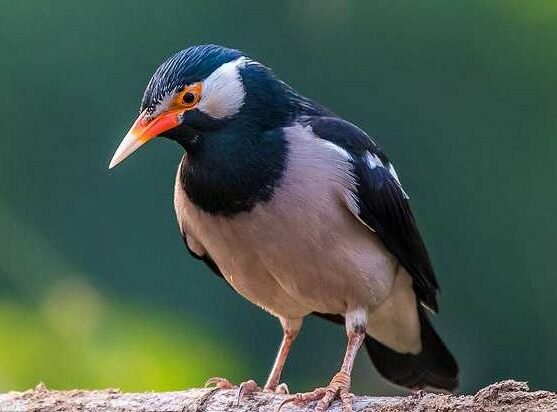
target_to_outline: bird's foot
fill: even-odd
[[[254,380],[250,380],[243,382],[238,386],[232,384],[228,379],[219,377],[213,377],[206,381],[205,387],[214,387],[218,389],[238,389],[236,401],[236,404],[239,405],[241,401],[245,396],[253,394],[253,393],[263,391],[259,386]]]
[[[238,389],[237,400],[236,402],[238,406],[243,398],[254,393],[263,391],[268,393],[287,394],[289,393],[288,386],[284,383],[282,383],[273,388],[271,387],[265,387],[263,390],[254,380],[250,380],[243,382],[238,386],[232,384],[228,379],[219,377],[213,377],[206,382],[205,387],[215,387],[218,389]]]
[[[228,379],[220,377],[212,377],[207,380],[205,384],[205,388],[214,387],[218,389],[231,389],[235,388],[235,384],[234,386]]]
[[[349,392],[351,378],[346,372],[341,371],[334,376],[329,384],[326,388],[318,388],[311,392],[305,393],[299,393],[281,403],[277,411],[278,412],[288,403],[292,403],[298,406],[310,403],[311,402],[318,401],[314,412],[325,412],[330,405],[336,398],[340,398],[342,405],[342,412],[352,412],[352,400],[354,395]]]
[[[289,389],[286,383],[281,383],[274,387],[265,387],[263,392],[272,393],[285,395],[286,394],[290,394]]]

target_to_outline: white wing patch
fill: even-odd
[[[226,118],[238,113],[243,104],[246,93],[238,69],[250,61],[245,57],[241,57],[233,61],[223,64],[207,77],[203,83],[201,98],[198,104],[197,108],[215,119],[221,119]]]
[[[391,175],[396,181],[401,190],[403,195],[405,199],[409,199],[409,197],[402,187],[398,176],[394,167],[392,163],[388,162],[386,166],[377,155],[370,152],[367,152],[365,157],[366,163],[370,169],[374,169],[377,167],[382,167],[388,170]]]
[[[365,157],[366,163],[370,169],[374,169],[377,167],[385,167],[385,166],[379,157],[375,154],[373,154],[369,152],[367,152]]]

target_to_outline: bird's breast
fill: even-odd
[[[366,306],[373,307],[383,302],[390,290],[394,277],[396,261],[386,250],[375,234],[357,221],[345,204],[354,184],[349,163],[341,154],[319,141],[305,128],[298,126],[286,131],[289,149],[283,177],[268,201],[258,202],[248,211],[229,216],[211,214],[195,204],[183,187],[178,173],[175,194],[176,211],[182,230],[192,237],[215,262],[229,283],[243,296],[274,314],[287,317],[300,317],[314,311],[329,313],[344,313],[352,307]]]

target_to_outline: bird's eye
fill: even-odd
[[[200,101],[201,97],[202,86],[201,83],[193,83],[195,84],[185,86],[176,90],[173,100],[173,104],[178,108],[189,110],[194,108],[196,104]]]
[[[189,105],[193,104],[196,100],[196,97],[194,93],[190,92],[186,92],[183,97],[183,99],[182,99],[184,104]]]

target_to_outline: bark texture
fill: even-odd
[[[91,412],[141,412],[153,411],[176,412],[222,412],[226,411],[241,412],[275,412],[280,404],[288,395],[259,394],[247,397],[239,406],[235,404],[236,390],[197,389],[175,392],[153,393],[123,393],[115,389],[92,391],[77,390],[65,391],[48,390],[42,383],[32,390],[0,394],[0,411],[19,412],[35,411],[48,412],[84,411]],[[469,412],[498,412],[502,411],[523,412],[557,411],[557,393],[545,391],[530,391],[526,383],[508,380],[491,385],[472,395],[451,395],[420,392],[404,397],[381,397],[357,396],[354,400],[354,412],[416,412],[420,411],[437,412],[462,411]],[[287,406],[283,407],[284,412],[308,412],[313,410],[314,403],[307,407]],[[340,405],[338,401],[330,407],[329,412],[340,412]]]

